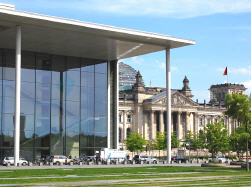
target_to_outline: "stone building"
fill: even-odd
[[[125,148],[124,140],[129,136],[131,131],[138,132],[147,140],[155,140],[158,131],[162,132],[166,131],[166,89],[159,87],[146,87],[143,82],[140,72],[137,72],[136,77],[136,81],[134,85],[128,89],[124,89],[120,90],[119,107],[119,140],[121,149]],[[171,94],[171,106],[172,104],[171,113],[171,130],[177,134],[177,137],[182,143],[188,130],[194,133],[198,133],[199,131],[204,129],[206,124],[223,120],[227,126],[229,135],[236,126],[237,122],[223,115],[225,107],[224,99],[221,99],[224,92],[224,98],[227,93],[236,93],[245,94],[245,88],[243,85],[226,83],[228,84],[212,85],[210,89],[211,97],[210,103],[199,103],[196,101],[192,100],[193,95],[191,90],[189,87],[189,79],[185,76],[183,83],[183,88],[179,90],[177,89],[172,89]],[[220,100],[218,97],[220,92],[221,94]]]

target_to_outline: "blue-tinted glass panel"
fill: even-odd
[[[102,73],[107,74],[107,63],[106,62],[104,63],[96,64],[95,67],[95,72],[98,73]]]
[[[45,70],[36,70],[36,82],[44,84],[50,84],[51,82],[51,71]]]
[[[107,133],[95,133],[95,147],[101,147],[99,148],[103,147],[107,147]]]
[[[33,147],[33,132],[35,131],[21,131],[20,129],[20,146],[23,147]]]
[[[81,86],[86,87],[94,87],[94,75],[96,75],[92,72],[81,72]]]
[[[51,117],[50,116],[50,103],[37,101],[36,104],[36,113],[37,119],[42,119]]]
[[[27,82],[35,82],[35,69],[22,68],[21,71],[21,81],[24,82],[24,81]]]
[[[66,74],[66,72],[59,71],[61,72],[57,71],[52,71],[52,84],[59,84],[57,85],[65,84]]]
[[[14,142],[14,135],[13,133],[15,132],[11,131],[2,131],[3,137],[3,147],[12,149],[12,153],[13,153]],[[8,153],[5,154],[7,155],[14,155],[10,152]]]
[[[15,97],[15,81],[11,81],[3,80],[3,96],[10,97]]]
[[[34,99],[26,98],[21,98],[21,114],[34,114],[35,108],[34,109],[35,105],[35,101]]]
[[[11,97],[3,97],[3,113],[9,113],[14,114],[15,108],[15,98]]]
[[[21,98],[24,98],[29,100],[33,100],[35,97],[35,83],[23,82],[21,82]]]
[[[81,71],[90,72],[94,73],[94,64],[89,61],[90,62],[86,61],[88,62],[85,61],[81,63]]]
[[[96,73],[95,76],[95,87],[98,88],[105,90],[103,91],[106,92],[107,92],[107,74]]]
[[[12,114],[2,114],[2,131],[13,131],[14,129],[14,115]]]
[[[50,99],[51,92],[51,88],[50,84],[41,84],[37,83],[36,86],[36,99],[38,100],[45,101],[49,101]]]
[[[78,86],[73,85],[69,85],[68,87],[67,85],[66,94],[66,100],[73,101],[80,101],[80,87]]]
[[[30,131],[34,132],[34,115],[27,115],[21,114],[20,117],[20,131]]]
[[[13,80],[14,82],[15,78],[15,68],[13,67],[3,67],[3,79],[6,80]]]
[[[80,71],[67,71],[67,86],[73,85],[80,86]]]

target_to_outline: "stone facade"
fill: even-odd
[[[162,132],[166,131],[166,93],[165,88],[155,87],[148,87],[144,86],[140,72],[138,72],[136,76],[136,82],[131,89],[120,91],[119,108],[119,144],[121,149],[125,149],[125,145],[124,141],[132,131],[140,133],[147,140],[152,140],[156,139],[157,131]],[[189,80],[185,76],[183,83],[183,88],[180,90],[176,90],[172,89],[171,96],[171,116],[172,132],[176,133],[178,138],[181,142],[185,140],[185,136],[188,130],[194,133],[198,133],[199,131],[204,129],[207,123],[222,121],[227,125],[229,135],[237,125],[236,121],[225,116],[222,114],[225,110],[224,102],[219,102],[199,103],[192,100],[193,95],[189,86]],[[221,92],[221,90],[229,89],[225,93],[232,93],[233,84],[223,84],[221,85],[214,85],[210,87],[211,95]],[[239,93],[244,94],[245,89],[243,85],[235,85],[235,89],[234,93]]]

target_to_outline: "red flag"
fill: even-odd
[[[224,71],[223,76],[227,75],[227,66]]]

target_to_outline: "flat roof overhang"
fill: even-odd
[[[167,48],[171,49],[185,46],[195,44],[195,42],[191,40],[182,39],[164,35],[120,28],[115,27],[83,22],[81,21],[36,14],[14,10],[0,9],[0,48],[6,48],[15,49],[16,41],[16,25],[20,25],[22,29],[22,50],[53,54],[80,57],[103,60],[116,60],[146,54],[163,50]]]

